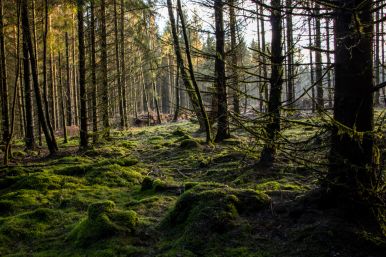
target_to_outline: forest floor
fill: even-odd
[[[204,135],[196,133],[197,126],[187,121],[164,125],[142,128],[133,128],[126,131],[113,131],[111,140],[83,152],[77,152],[77,139],[71,139],[68,144],[60,144],[60,155],[53,157],[30,157],[34,154],[22,152],[22,141],[14,149],[14,164],[10,167],[0,169],[0,256],[151,256],[188,257],[192,256],[257,257],[285,256],[292,257],[318,257],[385,256],[385,238],[368,232],[359,221],[348,219],[334,208],[322,208],[312,199],[317,198],[318,181],[323,174],[323,168],[313,169],[313,162],[324,156],[323,149],[318,156],[310,152],[282,153],[273,167],[267,168],[256,165],[259,149],[248,134],[235,130],[232,138],[214,146],[204,145]],[[287,138],[297,143],[313,136],[317,130],[303,129],[295,125],[286,129]],[[319,147],[327,143],[325,139],[307,141]]]

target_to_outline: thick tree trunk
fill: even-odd
[[[373,69],[372,48],[373,24],[371,12],[373,1],[351,0],[340,1],[339,7],[335,11],[335,36],[336,40],[335,53],[335,71],[334,126],[332,134],[330,157],[330,167],[325,186],[334,198],[342,198],[346,200],[350,198],[366,197],[365,191],[372,189],[376,185],[374,167],[373,136],[372,132],[374,127],[373,122]]]

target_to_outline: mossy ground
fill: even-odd
[[[0,169],[0,256],[181,256],[269,257],[274,256],[380,256],[377,245],[384,245],[384,240],[354,229],[342,229],[345,220],[331,210],[320,210],[306,204],[309,195],[318,185],[319,172],[315,172],[308,163],[294,162],[290,157],[291,151],[280,155],[276,165],[270,168],[259,167],[254,164],[258,161],[259,143],[251,139],[245,132],[235,131],[236,136],[214,146],[204,145],[204,135],[196,133],[197,126],[187,122],[172,124],[143,128],[133,128],[126,131],[113,131],[111,141],[99,144],[84,152],[76,152],[76,138],[60,146],[61,154],[51,158],[44,157],[42,151],[26,153],[22,150],[22,141],[15,145],[14,166]],[[311,137],[319,131],[294,125],[285,127],[284,132],[289,139],[298,142]],[[323,151],[318,151],[319,155],[307,152],[314,160],[323,162]],[[317,144],[311,140],[308,145]]]

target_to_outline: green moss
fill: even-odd
[[[128,167],[123,167],[119,165],[115,164],[105,166],[97,167],[93,168],[90,172],[87,173],[86,178],[90,183],[97,184],[112,186],[126,186],[135,184],[139,184],[142,180],[142,175],[135,170]]]
[[[114,235],[126,235],[133,232],[138,223],[137,213],[131,210],[127,211],[116,210],[114,202],[110,201],[100,202],[91,204],[88,209],[88,217],[75,226],[68,236],[67,241],[73,241],[76,245],[87,246],[92,244],[99,240],[110,237]]]
[[[231,232],[239,223],[239,215],[258,210],[266,207],[270,204],[270,199],[267,195],[251,190],[246,190],[229,188],[224,185],[220,186],[216,184],[198,184],[185,192],[178,200],[174,208],[164,220],[161,225],[166,229],[172,228],[170,233],[178,236],[178,246],[183,245],[187,249],[199,254],[205,252],[203,245],[207,245],[212,240],[218,240],[219,236]]]
[[[141,190],[144,191],[153,189],[153,179],[149,177],[145,177],[142,182],[141,185]]]
[[[62,187],[63,186],[62,181],[62,179],[58,176],[53,175],[44,173],[35,173],[28,176],[23,177],[11,186],[12,190],[19,189],[29,189],[40,190],[44,191],[50,189],[58,189]]]
[[[182,129],[184,128],[179,127],[171,133],[173,134],[171,135],[179,137],[187,136],[187,134],[186,130]]]
[[[199,148],[201,146],[196,140],[192,139],[186,139],[182,141],[181,140],[180,147],[180,148],[185,149],[190,149]]]
[[[134,149],[138,146],[138,142],[134,141],[123,141],[125,142],[121,142],[121,146],[127,149],[131,149],[130,150]]]

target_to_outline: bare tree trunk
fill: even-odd
[[[31,37],[29,21],[28,14],[28,7],[27,0],[21,0],[22,19],[23,35],[27,44],[30,58],[32,76],[33,78],[33,85],[34,87],[38,114],[39,118],[45,137],[47,145],[51,154],[55,154],[58,149],[55,140],[51,136],[47,123],[46,116],[45,118],[43,107],[39,85],[37,74],[36,60],[34,54],[32,41]]]
[[[84,11],[83,12],[84,5],[84,0],[78,0],[77,3],[78,30],[78,42],[79,64],[79,81],[80,103],[80,149],[84,149],[88,147],[88,139],[87,116],[87,109],[86,100],[87,102],[86,85],[85,55],[84,34],[84,26],[83,28],[84,18],[83,19]]]
[[[107,72],[108,74],[107,65],[107,43],[106,20],[106,0],[101,0],[101,19],[100,17],[101,23],[101,48],[100,46],[101,54],[101,79],[102,85],[101,92],[102,98],[101,96],[102,120],[104,129],[103,138],[110,138],[110,134],[109,111],[109,98],[108,77]]]
[[[6,60],[6,55],[4,35],[3,12],[3,0],[0,0],[0,60],[0,66],[1,70],[0,74],[1,78],[0,84],[1,83],[0,91],[2,103],[2,128],[3,132],[2,137],[2,142],[5,144],[9,139],[10,134],[9,121],[9,114],[8,91],[7,71]]]
[[[95,35],[95,11],[94,0],[90,1],[90,16],[91,22],[90,27],[91,55],[91,73],[92,95],[92,123],[93,137],[93,141],[94,145],[97,142],[98,138],[98,133],[97,135],[98,130],[97,109],[97,91],[96,70],[96,51],[95,40],[96,42]]]
[[[236,35],[237,29],[237,23],[235,11],[235,5],[237,2],[237,0],[230,0],[229,3],[230,30],[231,44],[231,54],[232,62],[231,66],[232,74],[232,84],[231,88],[233,88],[233,110],[236,114],[240,114],[240,101],[239,96],[240,98],[239,92],[240,88],[239,87],[238,65],[239,57],[236,37],[238,36]]]
[[[320,49],[322,48],[321,39],[321,24],[319,15],[320,13],[320,6],[316,2],[315,7],[315,16],[316,14],[315,23],[315,44],[316,50],[315,57],[316,67],[315,72],[317,84],[316,87],[316,101],[317,109],[320,110],[324,109],[324,96],[323,87],[322,72],[323,74],[322,67],[322,55]]]
[[[215,33],[216,39],[216,50],[215,69],[216,85],[218,105],[218,119],[217,132],[215,140],[216,142],[220,142],[230,137],[229,130],[228,106],[227,101],[226,79],[225,68],[225,54],[224,45],[225,37],[223,17],[223,10],[224,4],[222,0],[214,0],[215,20],[215,25],[216,29]]]
[[[281,96],[283,80],[283,59],[284,61],[282,46],[282,12],[280,0],[271,0],[271,4],[272,8],[271,13],[272,38],[271,43],[271,63],[270,96],[268,104],[268,114],[269,116],[268,123],[265,129],[267,140],[261,154],[260,162],[265,165],[272,165],[275,158],[276,150],[276,141],[277,135],[281,129],[280,120]]]

